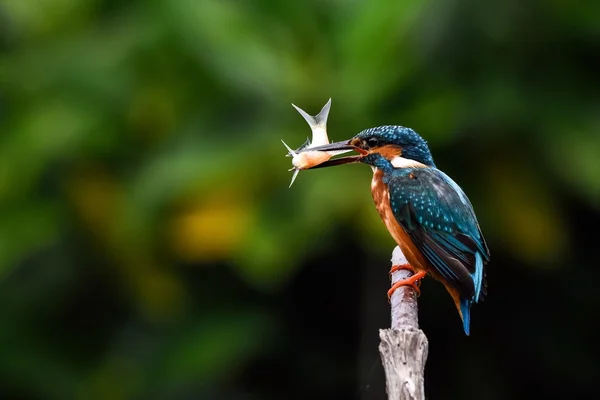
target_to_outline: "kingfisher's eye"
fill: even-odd
[[[367,141],[367,145],[370,147],[374,147],[378,146],[379,142],[380,141],[376,138],[369,138]]]

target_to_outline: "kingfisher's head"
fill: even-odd
[[[329,151],[346,150],[355,150],[361,154],[357,156],[352,156],[333,159],[318,166],[323,167],[354,162],[362,162],[384,170],[390,168],[421,167],[436,167],[426,141],[412,129],[400,126],[381,126],[364,130],[349,140],[312,148],[311,150]]]

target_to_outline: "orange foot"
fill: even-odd
[[[420,291],[419,287],[420,283],[420,279],[426,276],[426,272],[422,271],[416,272],[414,268],[409,264],[403,264],[401,265],[393,265],[390,271],[390,276],[395,272],[399,270],[408,270],[414,273],[413,275],[403,280],[394,283],[390,289],[387,294],[389,300],[396,289],[397,289],[401,286],[411,285],[418,295],[420,295]]]

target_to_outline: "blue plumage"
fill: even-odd
[[[463,328],[466,335],[469,336],[470,334],[470,307],[472,302],[469,300],[465,298],[461,298],[460,302],[460,306],[463,324]]]
[[[484,266],[489,260],[489,252],[471,204],[463,190],[449,177],[443,172],[436,168],[425,141],[410,128],[387,126],[363,131],[355,137],[367,141],[375,136],[378,149],[388,146],[388,150],[373,151],[361,160],[383,171],[383,183],[388,186],[390,206],[396,220],[428,261],[432,270],[457,290],[460,297],[457,305],[462,315],[464,331],[468,336],[470,329],[470,308],[473,303],[477,303],[486,293]],[[391,149],[399,147],[397,158],[390,159]],[[405,160],[418,161],[413,165]],[[404,167],[395,167],[393,162]]]
[[[319,147],[312,150],[331,151],[353,149],[359,152],[360,156],[347,157],[326,162],[319,166],[330,166],[353,162],[362,162],[374,166],[373,196],[381,216],[393,237],[403,249],[410,264],[415,268],[429,272],[433,277],[441,281],[453,298],[462,318],[464,331],[468,335],[470,331],[470,306],[482,299],[486,293],[485,265],[491,258],[472,206],[463,190],[448,176],[436,167],[426,141],[412,129],[399,126],[381,126],[364,130],[348,141]]]
[[[476,264],[475,273],[471,275],[475,283],[475,300],[476,304],[479,300],[480,294],[482,291],[482,287],[484,274],[483,269],[483,261],[481,253],[479,251],[475,253],[476,260]]]
[[[436,167],[426,141],[412,129],[403,126],[387,125],[363,130],[354,138],[366,140],[376,138],[380,144],[387,143],[393,143],[403,148],[403,157],[420,162],[427,166]]]
[[[483,259],[489,260],[487,248],[472,207],[463,191],[443,172],[435,168],[391,168],[384,168],[384,181],[388,186],[390,201],[395,218],[412,239],[435,269],[447,280],[453,283],[468,300],[477,302],[483,290]]]

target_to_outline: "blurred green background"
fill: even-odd
[[[594,393],[600,367],[597,325],[600,307],[597,228],[600,223],[600,2],[472,0],[389,1],[95,0],[1,0],[0,17],[0,399],[384,399],[386,394],[377,352],[378,330],[389,326],[388,271],[393,242],[381,222],[370,197],[370,169],[360,165],[304,172],[289,190],[290,162],[279,139],[297,147],[311,134],[307,124],[291,106],[292,102],[315,115],[331,96],[330,139],[343,140],[366,128],[390,123],[412,127],[429,141],[436,163],[463,187],[474,204],[493,256],[488,271],[489,297],[473,309],[471,338],[465,337],[450,297],[432,280],[425,281],[420,299],[421,324],[431,342],[425,384],[429,399],[511,399],[556,396],[578,399]]]

